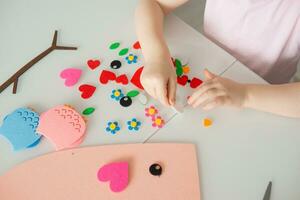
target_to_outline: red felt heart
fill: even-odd
[[[185,75],[184,75],[180,77],[177,77],[177,83],[181,85],[185,86],[188,80],[188,77]]]
[[[122,83],[123,85],[127,85],[128,83],[128,79],[126,75],[124,74],[122,75],[121,75],[116,78],[116,82],[118,83]]]
[[[133,84],[140,89],[144,90],[142,89],[144,89],[140,81],[140,77],[143,70],[143,67],[139,67],[141,68],[138,68],[132,77],[131,80],[130,80],[132,84]]]
[[[136,49],[141,49],[141,47],[139,41],[137,41],[133,44],[133,48]]]
[[[96,87],[92,85],[84,84],[79,87],[79,91],[81,92],[81,97],[85,99],[87,99],[91,97],[94,93],[96,89]]]
[[[113,80],[117,79],[116,78],[116,75],[112,72],[111,71],[103,70],[101,73],[99,80],[101,82],[99,83],[106,84],[108,83],[108,81]]]
[[[192,88],[196,88],[200,85],[201,85],[203,81],[197,78],[193,78],[190,83],[190,87]]]
[[[96,68],[101,64],[99,60],[88,60],[87,63],[90,69],[94,70]]]

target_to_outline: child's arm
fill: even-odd
[[[164,16],[188,0],[140,0],[136,10],[136,14],[135,18],[137,35],[140,42],[145,60],[145,66],[141,77],[141,81],[144,88],[151,96],[157,99],[165,105],[172,105],[175,103],[176,89],[176,76],[174,68],[170,58],[170,54],[163,35],[163,26]]]
[[[276,85],[243,84],[238,83],[228,79],[217,76],[206,70],[205,75],[207,79],[191,97],[189,98],[188,103],[194,107],[200,106],[201,107],[208,110],[221,105],[227,105],[239,107],[245,107],[278,114],[283,116],[300,118],[300,83],[295,83]]]

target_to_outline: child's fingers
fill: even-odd
[[[209,90],[204,93],[200,96],[198,98],[192,105],[194,108],[200,106],[198,105],[204,106],[206,103],[211,101],[221,96],[227,95],[225,94],[227,93],[223,90],[218,89],[214,88],[213,88]]]
[[[210,110],[222,105],[228,104],[230,101],[230,99],[226,96],[220,96],[211,101],[206,103],[202,108],[205,110]]]
[[[198,90],[192,94],[188,100],[188,104],[192,105],[199,97],[200,96],[207,91],[215,87],[215,83],[213,81],[210,81],[206,82],[200,86]]]
[[[166,84],[162,82],[163,83],[159,83],[156,88],[156,95],[158,99],[163,105],[168,106],[169,104],[169,102],[167,96],[167,84]]]
[[[171,78],[170,80],[169,78],[168,87],[168,100],[170,105],[175,105],[176,97],[176,80],[175,80]]]
[[[217,75],[214,74],[207,69],[204,70],[205,79],[208,80],[215,78]]]

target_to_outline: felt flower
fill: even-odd
[[[165,123],[163,119],[160,117],[162,116],[158,116],[154,118],[153,118],[152,122],[153,120],[152,126],[155,127],[162,128],[163,127]]]
[[[153,118],[158,112],[158,111],[154,106],[150,106],[150,107],[145,109],[145,115],[148,117],[152,117]]]
[[[128,64],[137,63],[137,59],[138,57],[136,55],[130,54],[125,58]]]
[[[117,133],[120,129],[119,124],[118,126],[118,122],[114,121],[115,122],[108,122],[107,124],[106,131],[112,133],[112,134],[116,134],[116,131]]]
[[[111,98],[117,100],[115,101],[119,101],[123,96],[124,98],[124,95],[121,89],[114,89],[116,90],[112,90]]]
[[[139,120],[138,122],[136,118],[131,119],[133,120],[127,121],[128,129],[131,130],[135,130],[135,131],[139,130],[140,126],[141,126],[141,122]]]

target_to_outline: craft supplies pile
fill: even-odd
[[[141,46],[137,40],[129,47],[124,46],[121,42],[113,42],[108,45],[107,51],[115,54],[115,58],[111,60],[96,58],[90,59],[83,63],[83,67],[67,67],[58,72],[58,77],[64,86],[78,91],[78,96],[83,102],[89,104],[88,100],[93,98],[96,92],[108,86],[113,86],[113,88],[108,96],[107,101],[117,102],[113,109],[125,109],[139,104],[145,107],[139,112],[144,112],[144,118],[135,116],[129,118],[125,121],[117,121],[118,115],[106,122],[106,126],[99,130],[99,134],[104,134],[119,135],[125,129],[133,133],[139,133],[144,123],[150,123],[154,129],[161,128],[165,125],[166,121],[156,105],[149,104],[149,97],[144,91],[140,78],[143,68],[141,64]],[[13,150],[18,151],[36,147],[41,141],[44,138],[52,143],[56,150],[67,149],[77,147],[84,141],[88,124],[88,119],[98,108],[94,106],[88,106],[80,112],[71,106],[67,105],[59,105],[46,111],[39,113],[25,106],[21,108],[17,108],[5,117],[0,127],[0,135],[4,136],[11,145]],[[190,78],[188,75],[191,70],[187,64],[183,64],[179,58],[172,58],[173,64],[176,71],[178,84],[183,87],[188,85],[190,88],[194,89],[201,85],[202,81],[197,77]],[[89,73],[98,73],[98,77],[97,84],[83,82],[81,78]],[[206,127],[210,126],[211,122],[208,118],[203,123]],[[129,68],[134,73],[124,73],[123,69]]]

